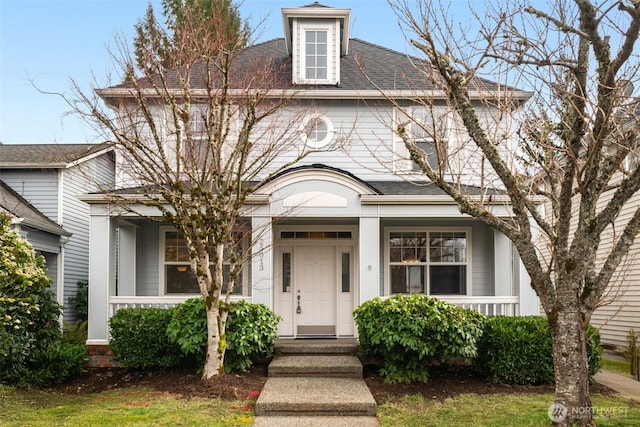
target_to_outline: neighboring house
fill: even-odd
[[[75,321],[75,312],[69,308],[69,298],[75,295],[78,281],[88,279],[89,247],[89,206],[79,200],[77,196],[88,191],[94,191],[113,186],[115,169],[113,147],[109,144],[32,144],[17,145],[0,145],[0,206],[11,214],[14,225],[46,260],[48,273],[58,302],[64,306],[64,320]]]
[[[252,259],[245,267],[234,297],[267,305],[283,318],[278,329],[281,337],[357,336],[352,310],[365,301],[398,293],[418,293],[430,295],[489,314],[522,315],[539,313],[539,303],[517,253],[508,238],[475,219],[460,213],[454,201],[419,175],[394,131],[400,123],[400,114],[363,75],[355,59],[360,58],[370,79],[409,106],[413,93],[403,80],[416,71],[408,55],[349,37],[350,10],[329,8],[316,3],[298,8],[282,9],[285,39],[277,39],[246,48],[243,54],[248,58],[268,57],[285,66],[289,77],[283,89],[294,89],[300,104],[313,103],[315,113],[309,116],[316,126],[312,142],[318,147],[326,146],[346,132],[352,133],[347,151],[315,153],[255,190],[247,216],[253,230]],[[185,242],[173,227],[118,210],[105,194],[95,193],[81,196],[91,206],[89,344],[100,345],[108,343],[108,319],[121,307],[169,306],[199,294],[184,251]],[[496,214],[509,217],[509,207],[499,192],[482,192],[478,178],[471,173],[464,178],[468,190],[493,201]],[[126,103],[126,90],[118,86],[97,91],[113,108]],[[303,51],[313,44],[322,58],[312,68]],[[525,103],[531,95],[514,89],[514,99]],[[482,80],[485,91],[504,91],[497,85]],[[415,109],[422,120],[430,120],[427,110]],[[455,133],[449,128],[452,146],[459,142]],[[126,197],[128,189],[120,189],[119,196]],[[409,181],[422,179],[420,186]]]
[[[28,241],[37,253],[45,258],[48,276],[52,279],[51,288],[57,292],[59,277],[58,273],[64,245],[69,241],[71,234],[42,213],[0,179],[0,212],[8,214],[10,218],[10,228],[18,232],[20,236]]]
[[[631,247],[629,253],[614,277],[609,289],[603,299],[603,305],[594,312],[591,319],[591,323],[600,329],[602,344],[620,348],[626,348],[628,335],[632,330],[636,333],[640,333],[640,235]],[[600,253],[605,254],[611,249],[612,238],[607,238],[607,233],[614,234],[622,230],[622,226],[626,224],[640,206],[640,194],[636,193],[629,201],[616,221],[614,227],[606,230],[599,248]],[[640,124],[640,98],[635,98],[635,107],[629,108],[628,113],[622,115],[620,122],[624,124],[622,129],[626,132],[630,132],[632,127],[638,128]],[[640,151],[637,149],[626,158],[626,171],[633,171],[640,166]]]

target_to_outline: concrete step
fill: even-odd
[[[376,402],[362,378],[338,378],[272,377],[267,380],[255,405],[255,417],[287,416],[329,416],[374,417],[376,412]]]
[[[354,355],[357,353],[358,345],[357,340],[353,338],[340,338],[338,339],[277,339],[274,344],[275,354],[312,354],[316,355],[329,354],[345,354]]]
[[[254,418],[253,427],[380,427],[377,417],[348,417],[326,416],[310,416],[306,417],[302,416],[281,417],[277,416],[264,416]]]
[[[361,363],[357,357],[349,355],[282,355],[274,357],[268,368],[268,373],[269,377],[339,377],[362,378],[363,374],[363,368]]]

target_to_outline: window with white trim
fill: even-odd
[[[161,236],[163,251],[161,262],[161,276],[163,279],[164,294],[201,294],[195,274],[191,268],[189,257],[189,252],[185,237],[179,232],[172,229],[166,229],[161,232]],[[234,284],[233,293],[239,295],[247,294],[246,276],[243,268],[240,272]],[[226,284],[228,281],[230,270],[230,263],[225,260],[229,259],[229,253],[225,254],[224,271],[224,280],[225,286],[222,291],[226,293]],[[246,240],[234,249],[242,251],[246,249]],[[210,263],[210,268],[213,275],[213,263]]]
[[[301,24],[299,27],[299,55],[297,63],[294,64],[294,83],[309,84],[334,84],[338,81],[336,74],[338,68],[335,44],[335,30],[332,24],[317,24]]]
[[[329,62],[328,51],[328,30],[304,30],[305,50],[305,54],[304,58],[305,64],[304,70],[305,74],[305,79],[311,81],[328,80],[328,66]]]
[[[239,134],[240,124],[239,111],[237,106],[233,104],[226,105],[225,116],[224,120],[217,116],[220,112],[219,108],[200,104],[193,104],[189,110],[188,123],[186,118],[180,118],[180,129],[182,133],[180,151],[183,167],[193,171],[202,169],[212,162],[214,153],[223,155],[223,157],[235,148],[235,138]],[[221,134],[227,134],[225,141],[216,141],[213,134],[219,126],[223,127]],[[209,144],[215,144],[215,147],[210,147]],[[167,120],[173,120],[172,116]]]
[[[416,293],[434,295],[466,295],[468,291],[467,281],[469,276],[469,231],[460,229],[450,230],[431,230],[418,229],[414,230],[406,230],[389,231],[387,235],[387,253],[389,289],[390,294],[412,294]]]
[[[329,118],[320,114],[309,114],[302,122],[300,130],[300,136],[305,145],[313,149],[319,149],[328,145],[331,141],[335,132],[333,125]]]
[[[394,137],[395,139],[394,148],[396,155],[396,171],[403,172],[420,171],[421,169],[417,163],[411,159],[409,152],[403,140],[400,136],[401,131],[405,133],[411,142],[413,142],[420,151],[430,167],[436,171],[439,167],[439,161],[435,143],[437,136],[439,140],[445,136],[447,131],[446,120],[444,117],[434,118],[434,110],[423,107],[413,107],[415,108],[396,109],[394,117]]]

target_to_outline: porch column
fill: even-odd
[[[516,266],[514,274],[517,276],[519,303],[520,311],[520,316],[535,315],[541,315],[539,303],[539,298],[531,286],[531,280],[529,275],[519,257],[518,255],[515,259],[517,260],[515,264]]]
[[[120,222],[118,232],[118,283],[117,296],[136,296],[136,261],[137,257],[136,246],[137,231],[135,226]]]
[[[273,232],[270,216],[258,217],[254,216],[252,219],[252,261],[251,266],[252,270],[251,287],[252,302],[266,305],[272,310],[274,309],[273,296]]]
[[[359,242],[359,304],[374,298],[380,295],[380,274],[381,270],[380,261],[380,217],[360,217]]]
[[[108,343],[109,295],[115,295],[114,227],[108,214],[99,214],[90,216],[89,253],[89,277],[88,300],[88,336],[87,345],[102,345]],[[96,207],[91,205],[92,210]]]
[[[498,231],[494,230],[494,295],[497,296],[509,296],[514,295],[513,276],[513,267],[511,262],[505,262],[512,259],[512,247],[511,242],[505,235]]]

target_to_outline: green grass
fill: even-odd
[[[603,358],[602,361],[602,368],[614,372],[623,374],[630,375],[630,361],[625,361],[611,360]]]
[[[517,394],[507,395],[503,394],[489,395],[463,394],[454,398],[448,399],[443,402],[426,400],[419,396],[407,396],[398,401],[388,402],[378,408],[378,415],[382,427],[399,426],[444,426],[448,427],[467,426],[516,426],[520,427],[535,426],[550,426],[551,422],[547,414],[549,407],[553,401],[553,396],[549,394]],[[597,426],[640,426],[640,406],[627,403],[618,399],[597,395],[592,397],[595,410],[601,414],[596,417]]]
[[[185,399],[178,395],[155,391],[143,388],[131,388],[84,395],[72,395],[34,390],[24,390],[0,385],[0,426],[160,426],[250,426],[253,421],[253,400],[229,401],[199,398]],[[378,416],[382,426],[477,426],[551,426],[547,411],[554,398],[551,394],[524,393],[487,395],[465,394],[441,402],[412,395],[386,403],[378,408]],[[640,405],[628,403],[615,398],[599,395],[593,395],[593,404],[599,414],[596,419],[599,426],[640,426]]]
[[[21,390],[0,385],[0,426],[93,426],[250,426],[253,420],[253,400],[231,402],[218,399],[204,399],[200,398],[184,399],[180,396],[139,388],[134,388],[123,390],[114,390],[88,395],[71,395],[33,390]]]

